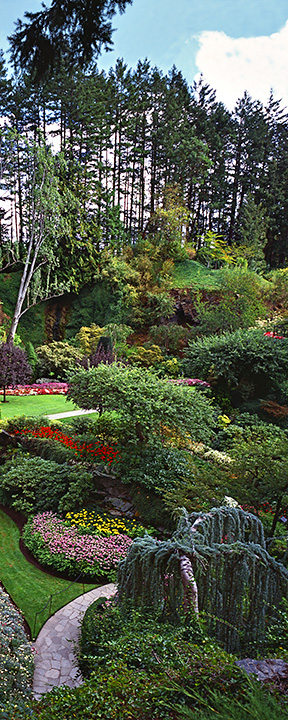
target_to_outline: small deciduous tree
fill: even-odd
[[[7,340],[13,342],[20,318],[31,306],[41,301],[61,294],[71,286],[71,279],[60,281],[57,276],[59,241],[70,234],[70,228],[66,205],[67,199],[60,186],[59,168],[64,169],[65,163],[62,155],[53,156],[51,149],[45,145],[40,137],[38,144],[29,140],[8,128],[2,137],[4,158],[3,165],[4,185],[9,194],[9,199],[15,203],[15,214],[19,214],[19,233],[15,227],[15,236],[5,249],[2,266],[18,263],[22,271],[15,308]]]
[[[0,385],[3,389],[3,402],[7,402],[6,397],[6,389],[9,385],[13,387],[28,382],[31,376],[31,368],[28,363],[26,353],[19,347],[15,346],[10,343],[2,343],[0,346]]]
[[[88,371],[82,370],[70,376],[67,397],[84,409],[100,408],[107,411],[116,410],[120,413],[123,423],[123,436],[135,445],[139,443],[146,444],[152,439],[161,438],[163,425],[173,429],[182,429],[189,432],[195,440],[209,442],[215,425],[211,403],[207,397],[190,388],[177,386],[158,378],[152,373],[145,369],[126,367],[116,363],[109,365],[102,364]]]

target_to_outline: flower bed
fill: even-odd
[[[21,430],[15,430],[14,434],[22,434],[35,438],[46,439],[53,440],[60,443],[74,451],[77,458],[83,460],[94,461],[100,459],[110,466],[113,461],[118,462],[120,457],[119,452],[111,447],[96,440],[92,442],[78,442],[75,438],[68,435],[59,430],[54,430],[49,426],[42,426],[34,430],[28,427]]]
[[[23,627],[23,622],[21,616],[13,606],[8,595],[0,588],[0,698],[0,711],[5,712],[9,701],[14,704],[19,700],[29,696],[31,692],[31,688],[34,666],[33,655],[31,646],[26,637]]]
[[[169,383],[170,382],[174,384],[180,385],[204,387],[208,388],[212,386],[208,382],[195,378],[179,378],[177,379],[169,379]]]
[[[37,515],[30,519],[24,528],[23,537],[26,546],[41,563],[61,572],[67,573],[71,577],[76,577],[80,574],[94,579],[103,576],[110,580],[115,579],[115,571],[119,562],[125,558],[133,540],[126,535],[112,535],[108,537],[85,534],[75,527],[67,527],[64,521],[51,512],[46,512]]]
[[[15,387],[11,387],[11,386],[6,389],[6,395],[13,395],[17,396],[28,395],[52,395],[57,394],[66,395],[68,387],[67,383],[53,382],[48,382],[46,383],[36,383],[29,385],[18,385]],[[0,394],[3,394],[3,389],[1,389]]]
[[[125,534],[131,538],[140,537],[147,533],[151,534],[155,530],[152,528],[146,528],[135,520],[126,519],[113,517],[105,512],[101,513],[91,510],[82,509],[80,512],[68,512],[65,516],[65,520],[70,526],[74,526],[80,529],[88,530],[94,535],[98,535],[107,537],[114,535]]]

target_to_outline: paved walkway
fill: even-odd
[[[53,420],[60,419],[68,417],[84,415],[94,413],[98,411],[94,410],[83,410],[79,409],[79,410],[70,411],[66,412],[48,415],[47,415],[43,417],[48,417],[48,419]]]
[[[33,684],[33,693],[35,698],[39,699],[43,693],[47,692],[55,686],[66,685],[71,688],[79,686],[83,681],[77,665],[74,649],[78,639],[81,620],[88,606],[100,597],[109,597],[116,592],[116,585],[110,583],[80,596],[55,613],[43,626],[34,644],[36,652],[35,657],[35,668]]]

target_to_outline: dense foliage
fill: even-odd
[[[27,360],[26,353],[19,347],[15,346],[11,343],[2,343],[0,346],[0,385],[3,389],[3,402],[6,402],[6,388],[10,386],[14,387],[22,383],[28,382],[31,376],[31,368]]]
[[[33,676],[34,664],[32,648],[25,634],[23,624],[23,620],[19,612],[13,606],[8,596],[0,586],[0,673],[1,677],[0,694],[0,710],[5,718],[5,712],[9,703],[17,708],[18,702],[27,698],[31,695],[31,688]]]
[[[183,363],[183,368],[186,375],[200,375],[204,379],[208,380],[218,395],[229,396],[234,405],[248,399],[257,397],[264,398],[274,393],[281,395],[282,389],[285,393],[285,387],[283,383],[286,378],[288,355],[288,343],[286,338],[281,339],[265,335],[262,328],[254,328],[247,330],[238,330],[232,333],[226,332],[219,336],[206,337],[190,342],[188,348],[185,353],[186,357]]]
[[[207,612],[209,630],[230,652],[245,652],[264,638],[270,606],[279,606],[288,589],[288,572],[282,564],[275,561],[266,551],[263,526],[259,519],[241,509],[223,506],[205,513],[194,512],[189,515],[185,512],[171,538],[160,542],[148,536],[135,540],[128,553],[127,559],[119,565],[118,602],[122,603],[129,602],[143,612],[162,613],[163,618],[178,617],[182,606],[186,612],[194,610],[196,616],[199,608]]]
[[[45,460],[39,457],[32,457],[22,452],[18,452],[0,468],[0,499],[3,504],[14,508],[27,515],[35,512],[47,510],[67,510],[75,507],[79,504],[83,504],[93,488],[93,482],[90,473],[83,468],[70,466],[66,463],[62,464],[52,461]]]
[[[84,409],[117,410],[121,417],[122,428],[121,432],[123,444],[127,442],[135,444],[145,444],[156,437],[161,438],[161,428],[166,425],[171,428],[188,430],[195,439],[204,441],[210,439],[215,425],[211,403],[206,397],[191,388],[176,386],[166,381],[158,378],[147,370],[127,367],[115,363],[111,365],[100,364],[97,368],[87,371],[80,371],[69,377],[69,386],[67,397]]]

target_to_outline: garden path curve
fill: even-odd
[[[100,597],[109,597],[116,593],[116,586],[111,583],[88,592],[78,597],[55,613],[42,627],[34,644],[35,652],[35,668],[33,684],[33,694],[36,699],[56,686],[66,685],[72,688],[79,686],[83,681],[76,659],[74,649],[77,642],[81,620],[88,606]]]

